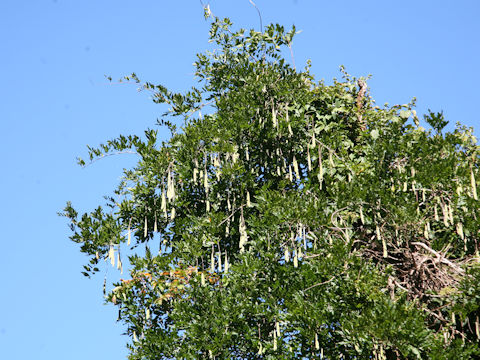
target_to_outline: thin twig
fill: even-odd
[[[134,151],[126,150],[125,151],[121,151],[109,153],[107,154],[103,154],[100,156],[93,159],[88,163],[87,163],[82,167],[86,167],[92,164],[97,161],[110,156],[124,154],[134,154],[139,155],[138,152]]]
[[[333,276],[333,277],[326,281],[315,284],[305,289],[304,291],[306,291],[318,286],[326,284],[330,282],[335,279],[335,276]]]
[[[231,214],[219,223],[218,226],[222,225],[224,223],[230,219],[238,210],[243,209],[243,208],[245,205],[246,204],[242,204],[241,206],[236,209],[233,210]]]
[[[258,13],[260,22],[260,32],[264,33],[263,32],[263,27],[261,14],[258,8],[255,3],[251,0],[248,1],[254,6]]]
[[[291,44],[289,41],[288,45],[290,52],[292,60],[293,69],[296,70],[296,68],[294,56]]]
[[[326,255],[324,254],[313,254],[311,255],[305,255],[304,258],[306,259],[313,258],[321,256],[323,257]]]

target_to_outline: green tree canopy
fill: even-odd
[[[479,176],[480,149],[471,129],[458,125],[451,133],[442,131],[447,122],[441,113],[430,112],[424,118],[434,131],[421,127],[413,104],[378,107],[368,94],[365,78],[356,79],[343,71],[343,78],[330,85],[315,81],[307,66],[302,72],[294,68],[282,57],[282,51],[290,46],[296,30],[286,31],[279,25],[269,25],[264,32],[233,30],[229,20],[213,18],[209,37],[217,49],[198,56],[195,65],[198,86],[185,93],[173,93],[163,86],[140,81],[135,74],[125,78],[152,92],[154,102],[168,104],[170,109],[158,123],[168,127],[172,135],[166,143],[157,140],[157,130],[147,130],[144,137],[122,136],[89,150],[89,161],[117,152],[134,151],[140,156],[136,167],[124,171],[122,180],[105,206],[81,215],[68,203],[63,214],[71,220],[72,238],[90,258],[84,275],[98,271],[98,264],[106,261],[122,270],[122,255],[128,255],[130,276],[114,284],[106,299],[116,306],[129,334],[130,359],[468,359],[479,355],[480,324],[479,211],[476,180]],[[146,252],[135,252],[142,243]]]

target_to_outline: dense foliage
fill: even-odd
[[[367,93],[366,80],[347,75],[330,85],[315,81],[308,68],[298,71],[284,60],[281,50],[290,47],[296,29],[287,32],[280,26],[268,26],[264,32],[233,31],[229,20],[213,19],[210,36],[217,50],[199,55],[195,65],[199,86],[184,94],[172,93],[163,86],[140,82],[135,74],[127,78],[152,92],[154,101],[171,106],[161,123],[173,133],[167,142],[159,142],[155,130],[146,130],[144,138],[124,135],[90,150],[90,161],[112,153],[134,150],[139,156],[138,165],[127,171],[106,206],[80,216],[69,203],[63,213],[71,219],[72,238],[90,258],[85,275],[98,271],[97,264],[106,261],[122,270],[122,255],[129,254],[130,277],[115,284],[105,298],[119,308],[119,319],[126,324],[131,359],[297,359],[309,358],[344,359],[469,359],[479,355],[480,322],[479,211],[476,180],[479,176],[480,149],[471,129],[458,125],[453,132],[443,133],[446,123],[442,113],[429,113],[424,118],[432,130],[421,127],[413,104],[378,107]],[[145,245],[145,253],[135,252],[140,244]]]

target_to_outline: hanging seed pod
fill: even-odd
[[[145,216],[144,227],[144,238],[146,238],[148,234],[147,220],[147,216]]]
[[[293,178],[292,167],[290,164],[288,167],[288,177],[291,182],[293,182]]]
[[[439,221],[439,219],[437,206],[435,203],[434,210],[434,215],[435,221]]]
[[[462,240],[465,240],[463,228],[463,224],[460,222],[459,221],[456,225],[456,231],[458,235],[459,235]]]
[[[248,190],[247,189],[246,198],[246,203],[247,207],[251,207],[251,205],[250,194]]]
[[[363,211],[363,207],[361,204],[360,208],[360,212],[359,210],[360,216],[360,218],[362,225],[365,225],[365,221]]]
[[[331,167],[334,167],[333,155],[333,151],[330,150],[329,153],[329,162]]]
[[[248,161],[250,160],[248,146],[247,146],[245,150],[245,156],[247,161]]]
[[[225,252],[224,263],[224,271],[225,273],[228,272],[229,268],[229,264],[227,254],[227,252]]]
[[[211,258],[211,272],[214,273],[215,273],[215,261],[214,250],[214,246],[212,243]]]
[[[108,257],[110,261],[112,266],[115,266],[115,254],[114,250],[113,245],[110,245],[108,256]]]
[[[316,332],[315,337],[315,349],[318,350],[320,349],[319,341],[318,339],[318,335]]]
[[[277,337],[281,337],[280,328],[280,323],[277,321],[276,320],[276,325]]]
[[[145,311],[145,316],[146,320],[149,320],[150,318],[150,312],[149,308],[146,308]]]
[[[203,271],[201,274],[201,286],[205,286],[206,285],[206,281],[205,276]]]
[[[207,195],[208,193],[209,188],[208,175],[206,171],[205,170],[204,177],[204,188]]]
[[[300,179],[300,175],[299,170],[298,163],[294,154],[293,159],[293,166],[295,173],[296,178],[299,179]]]
[[[162,189],[161,207],[161,209],[165,216],[165,219],[169,218],[168,217],[167,213],[166,200],[165,191],[166,190]]]
[[[472,191],[472,198],[473,196],[474,200],[478,200],[476,185],[476,182],[474,174],[473,167],[474,166],[470,165],[470,175]]]
[[[312,169],[312,165],[311,161],[310,150],[308,146],[307,149],[307,156],[308,170],[311,171]]]
[[[277,164],[276,170],[277,168],[277,175],[280,176],[281,176],[281,171],[279,166]]]
[[[285,263],[288,263],[290,260],[290,255],[288,247],[285,247],[284,258],[285,256]]]
[[[431,234],[431,228],[430,223],[428,220],[425,225],[425,230],[426,234],[425,236],[427,239],[430,238]]]
[[[461,196],[463,191],[463,188],[461,184],[458,184],[457,189],[456,187],[456,192],[458,196]]]
[[[233,164],[234,164],[238,161],[239,157],[239,155],[237,151],[237,149],[236,147],[234,151],[236,151],[231,155]]]
[[[240,253],[243,253],[245,250],[245,246],[248,240],[248,237],[246,232],[246,228],[245,221],[243,216],[243,212],[242,210],[239,225],[239,229],[240,239],[239,243]]]
[[[117,269],[120,270],[121,266],[120,250],[120,245],[118,245],[118,250],[116,254],[117,264]]]
[[[218,252],[217,257],[218,255],[218,271],[219,273],[223,271],[222,262],[222,256],[221,252]]]
[[[175,207],[172,207],[170,215],[170,220],[173,221],[175,219],[176,213]]]
[[[442,209],[443,220],[445,227],[448,227],[449,225],[449,216],[447,207],[442,201],[441,205]]]
[[[294,267],[297,268],[298,266],[298,251],[296,248],[294,257],[293,259]]]
[[[256,354],[261,355],[263,354],[263,349],[262,344],[263,343],[259,342],[259,346],[258,353]]]
[[[288,125],[288,129],[290,137],[291,136],[293,136],[293,132],[291,127],[289,119],[288,104],[286,104],[285,112],[286,114],[286,121]]]
[[[154,230],[153,230],[155,233],[158,232],[157,221],[157,217],[156,212],[155,210],[154,219]]]
[[[426,199],[425,189],[422,189],[422,202],[425,203]]]
[[[173,201],[175,197],[175,192],[173,180],[170,168],[169,169],[167,179],[167,198],[169,201]]]
[[[228,211],[231,211],[231,207],[230,198],[228,194],[227,199],[227,207]]]
[[[118,261],[118,265],[117,269],[120,270],[120,274],[123,274],[123,265],[119,256]]]
[[[132,218],[130,218],[127,232],[127,245],[130,246],[131,242],[131,224]]]
[[[449,219],[451,224],[453,225],[454,221],[453,214],[453,210],[451,204],[446,205],[447,207]]]
[[[403,192],[406,192],[408,189],[408,184],[406,180],[403,185]]]
[[[386,258],[388,257],[388,254],[386,240],[381,236],[380,229],[378,225],[376,225],[376,231],[377,239],[381,241],[382,241],[383,253],[383,257]]]
[[[477,339],[480,339],[480,323],[479,318],[477,315],[475,323],[475,327]]]
[[[302,251],[301,247],[298,247],[297,251],[298,253],[298,257],[300,260],[303,256],[304,255]]]
[[[319,143],[318,148],[319,170],[317,175],[320,186],[320,189],[322,189],[323,177],[323,169],[322,154],[322,150],[320,145]]]

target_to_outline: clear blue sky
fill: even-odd
[[[0,188],[1,192],[0,222],[2,230],[0,258],[0,359],[23,359],[124,359],[127,353],[121,325],[116,323],[116,310],[103,304],[102,289],[103,274],[92,280],[85,279],[80,272],[85,259],[67,238],[70,234],[66,220],[56,216],[68,199],[85,212],[104,202],[101,196],[110,194],[120,175],[122,167],[131,165],[135,158],[131,155],[108,158],[84,169],[76,165],[75,157],[86,155],[86,144],[94,145],[121,134],[141,134],[145,128],[154,126],[155,121],[165,109],[150,102],[148,93],[137,93],[134,86],[107,83],[104,74],[117,78],[135,71],[143,79],[180,90],[192,85],[194,55],[207,47],[207,27],[199,0],[128,0],[0,0],[0,122],[2,131]],[[480,74],[480,5],[479,1],[405,0],[401,1],[256,0],[265,24],[276,22],[302,30],[294,45],[295,61],[300,69],[310,57],[316,78],[330,82],[333,77],[340,77],[339,65],[344,64],[350,73],[357,76],[374,74],[369,84],[377,103],[402,104],[417,96],[420,115],[428,109],[443,111],[452,124],[459,121],[475,128],[479,136],[480,121],[478,113]],[[259,28],[258,14],[248,0],[211,0],[210,5],[216,16],[229,16],[238,27]]]

